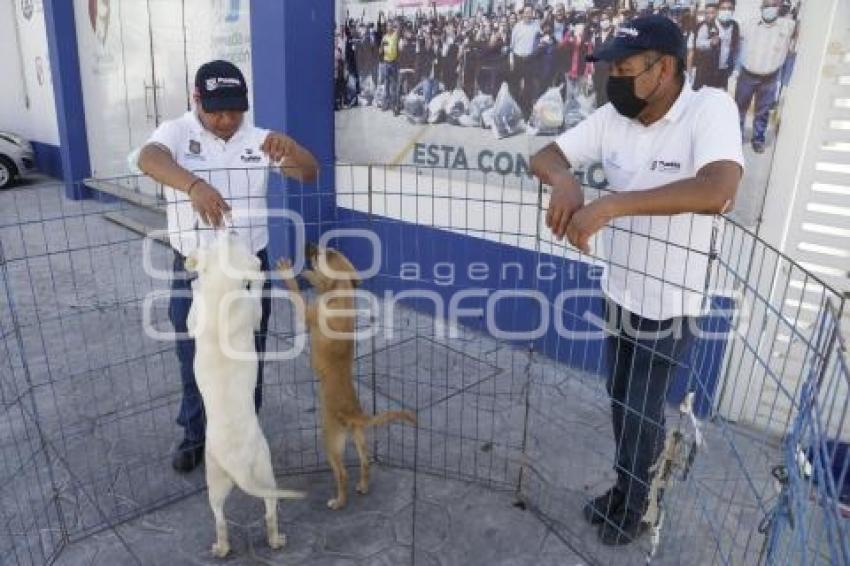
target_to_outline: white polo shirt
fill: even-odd
[[[705,87],[695,92],[687,82],[675,103],[663,118],[647,127],[618,113],[610,103],[598,109],[582,122],[559,137],[556,142],[573,167],[601,162],[611,191],[633,191],[649,189],[694,176],[705,165],[715,161],[728,160],[744,165],[738,110],[730,96],[721,90]],[[597,251],[607,263],[601,286],[608,297],[626,309],[643,317],[660,320],[681,316],[701,315],[713,217],[688,213],[671,216],[638,216],[618,218],[602,231],[598,240],[604,249]]]
[[[537,37],[541,32],[540,24],[536,21],[527,24],[524,20],[520,20],[513,28],[511,34],[511,45],[512,51],[516,56],[527,57],[533,54]]]
[[[741,63],[744,69],[752,73],[760,75],[769,75],[779,70],[786,58],[791,44],[796,23],[789,18],[782,17],[769,24],[759,19],[749,22],[741,27],[742,47],[742,56]]]
[[[238,131],[226,142],[204,128],[194,112],[190,111],[177,119],[164,122],[154,131],[147,143],[154,143],[166,148],[181,167],[193,172],[218,190],[231,207],[233,222],[230,226],[248,242],[255,253],[267,246],[269,240],[266,213],[265,215],[269,159],[260,149],[269,131],[243,122]],[[174,249],[185,256],[198,247],[204,247],[215,238],[215,230],[203,223],[194,210],[187,193],[165,186],[169,240]]]

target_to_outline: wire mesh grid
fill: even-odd
[[[475,483],[511,495],[586,563],[688,563],[833,562],[847,555],[847,458],[847,371],[838,325],[844,310],[841,296],[742,227],[725,218],[686,217],[679,226],[656,219],[620,222],[596,239],[592,249],[601,250],[613,231],[637,243],[634,250],[584,255],[551,236],[544,223],[549,192],[545,187],[472,171],[337,164],[332,187],[320,182],[318,190],[289,185],[285,198],[269,198],[269,210],[297,209],[302,220],[269,221],[269,229],[324,238],[361,268],[376,266],[362,287],[378,300],[359,315],[355,378],[361,403],[368,412],[405,408],[417,412],[418,427],[393,425],[372,431],[372,457],[383,467],[413,471],[407,533],[403,538],[411,563],[431,552],[434,504],[416,489],[424,477]],[[202,476],[175,476],[168,463],[178,433],[173,421],[181,392],[173,341],[151,339],[142,328],[169,331],[170,248],[125,228],[139,223],[115,224],[116,217],[148,218],[138,206],[163,206],[162,189],[144,178],[127,177],[90,183],[123,187],[122,199],[66,200],[57,185],[4,193],[0,216],[3,279],[2,458],[0,557],[13,564],[52,562],[65,546],[106,528],[121,533],[117,525],[203,490]],[[661,430],[661,423],[609,397],[605,383],[625,345],[647,352],[650,364],[663,366],[662,388],[667,424],[659,461],[668,467],[661,497],[647,533],[628,546],[605,546],[582,516],[583,505],[618,480],[612,465],[623,441],[612,432],[612,411],[634,412],[638,426]],[[291,360],[266,362],[262,420],[278,475],[327,474],[316,415],[316,388],[307,350]],[[649,344],[603,322],[612,309],[600,291],[602,274],[616,269],[641,275],[652,289],[700,298],[702,316],[692,318],[694,339],[685,354],[662,353],[656,336]],[[267,340],[270,353],[295,348],[297,335],[287,300],[274,300]],[[221,170],[207,173],[219,188],[253,172]],[[629,470],[620,470],[637,492],[660,487]],[[668,262],[694,268],[669,278]],[[291,237],[281,253],[297,252],[299,237]],[[694,394],[690,412],[678,408],[688,392]],[[683,242],[670,229],[696,234]],[[141,255],[163,276],[153,278]],[[605,191],[587,189],[588,200]],[[614,518],[601,525],[621,529]]]

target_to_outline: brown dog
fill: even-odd
[[[369,486],[369,459],[365,435],[366,428],[401,419],[415,425],[415,416],[409,411],[389,411],[373,416],[364,413],[357,397],[353,380],[355,316],[354,290],[359,284],[355,268],[341,252],[330,248],[321,249],[308,243],[306,250],[306,256],[312,268],[301,273],[316,290],[318,297],[314,303],[307,305],[291,272],[291,263],[287,260],[280,260],[277,266],[307,327],[311,340],[311,364],[320,383],[320,400],[325,449],[337,483],[337,496],[328,501],[328,507],[335,510],[343,507],[347,500],[347,472],[343,463],[343,455],[349,432],[353,438],[360,461],[360,476],[356,492],[366,494]]]

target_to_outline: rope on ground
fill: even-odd
[[[664,491],[671,485],[677,472],[681,472],[681,481],[686,480],[695,459],[697,450],[705,447],[705,442],[700,425],[693,412],[694,392],[688,392],[679,407],[680,421],[685,418],[690,424],[692,429],[691,434],[693,438],[689,443],[688,436],[681,430],[681,426],[667,435],[664,448],[657,461],[650,469],[653,478],[650,486],[648,502],[649,506],[642,520],[651,525],[650,538],[650,548],[647,554],[646,563],[650,563],[654,557],[660,544],[661,534],[665,513],[662,501]]]

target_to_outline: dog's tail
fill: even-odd
[[[395,421],[405,421],[416,426],[416,416],[410,411],[404,411],[387,411],[373,416],[369,416],[364,414],[352,419],[354,425],[362,427],[371,427],[383,425]]]
[[[255,497],[266,499],[303,499],[307,496],[306,492],[296,490],[274,489],[250,485],[239,485],[240,488],[248,494]]]
[[[305,492],[296,490],[278,489],[274,487],[263,486],[260,481],[259,483],[249,471],[247,474],[240,474],[237,476],[232,476],[237,486],[246,493],[252,496],[264,499],[304,499],[307,495]]]

